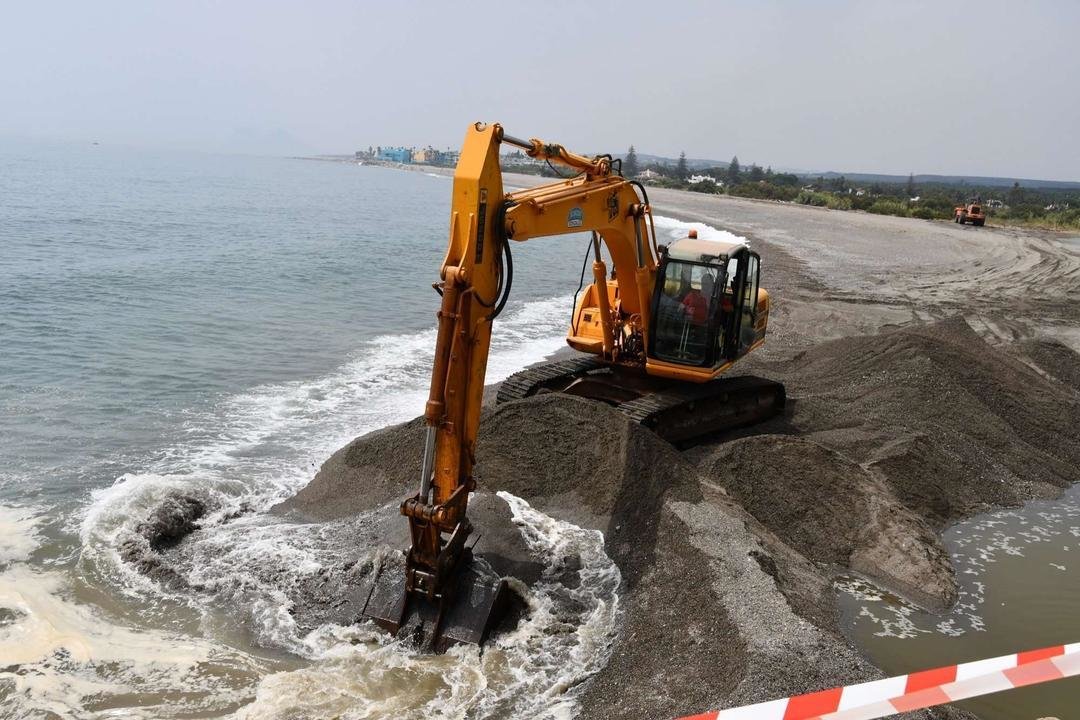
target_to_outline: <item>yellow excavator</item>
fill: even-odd
[[[607,155],[586,157],[537,139],[523,140],[507,135],[499,124],[475,124],[468,129],[454,177],[448,248],[435,289],[441,296],[430,392],[425,409],[426,433],[418,492],[402,501],[401,512],[409,521],[411,540],[403,572],[377,578],[362,613],[391,633],[411,634],[430,649],[441,650],[454,643],[482,644],[505,603],[505,583],[475,562],[465,542],[473,531],[466,512],[474,486],[473,467],[492,325],[505,306],[513,280],[511,241],[586,232],[591,233],[592,281],[576,299],[567,341],[581,356],[530,368],[505,380],[497,396],[501,403],[545,392],[562,392],[605,402],[677,445],[770,417],[783,408],[786,396],[782,384],[750,376],[720,378],[740,358],[763,344],[770,307],[769,295],[760,285],[760,257],[744,243],[700,238],[693,232],[667,245],[658,243],[645,187],[621,175],[619,161]],[[505,194],[500,166],[500,147],[505,144],[521,148],[530,157],[567,167],[577,173],[574,177]],[[614,265],[609,277],[601,242]]]

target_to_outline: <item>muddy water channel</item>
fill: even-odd
[[[846,631],[864,652],[891,675],[1080,640],[1080,490],[1077,485],[1056,501],[1035,501],[1022,508],[981,515],[951,527],[943,534],[960,584],[959,600],[953,608],[942,614],[927,613],[856,578],[841,582],[839,595]],[[1080,678],[1072,678],[957,703],[985,720],[1034,720],[1047,717],[1080,718]]]

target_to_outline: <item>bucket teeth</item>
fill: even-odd
[[[398,638],[412,638],[420,648],[440,653],[456,644],[482,645],[502,617],[509,592],[503,579],[481,557],[464,560],[453,580],[453,587],[440,598],[430,601],[419,595],[406,592],[405,575],[399,568],[389,567],[379,572],[370,591],[361,615]]]

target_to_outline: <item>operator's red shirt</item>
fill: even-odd
[[[707,320],[708,304],[703,295],[697,290],[691,290],[684,298],[682,302],[687,316],[693,323],[701,325],[705,324]]]

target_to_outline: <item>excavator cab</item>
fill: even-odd
[[[688,366],[712,369],[728,364],[746,354],[764,338],[767,303],[760,298],[759,278],[760,258],[744,244],[699,239],[693,230],[690,236],[662,249],[652,307],[653,331],[649,339],[648,355],[652,359]]]

